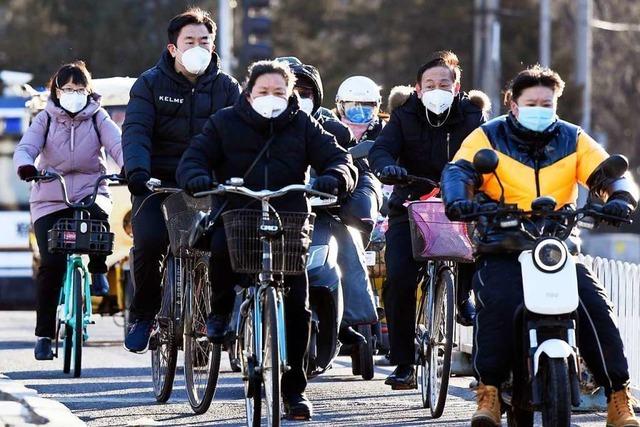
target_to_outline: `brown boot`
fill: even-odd
[[[481,384],[477,387],[477,398],[478,408],[471,418],[471,427],[497,427],[501,426],[501,406],[497,387]]]
[[[633,406],[634,400],[627,386],[624,389],[614,392],[610,395],[610,399],[608,405],[607,427],[636,427],[640,426],[640,423],[634,414]]]

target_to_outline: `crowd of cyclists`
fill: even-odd
[[[436,52],[417,70],[413,86],[393,90],[393,110],[384,114],[379,86],[367,76],[350,76],[339,86],[334,111],[322,107],[324,96],[319,70],[291,56],[252,63],[243,85],[221,70],[215,46],[216,25],[205,11],[190,9],[169,21],[168,43],[157,64],[140,75],[132,89],[122,133],[100,105],[100,95],[92,90],[91,75],[82,60],[63,65],[50,80],[50,97],[45,110],[37,115],[16,149],[13,162],[20,179],[29,180],[44,170],[64,175],[71,201],[79,201],[91,195],[95,179],[106,172],[106,151],[121,168],[132,197],[134,295],[125,348],[134,353],[146,352],[161,302],[161,265],[169,240],[161,206],[166,194],[152,193],[147,184],[151,177],[194,194],[235,177],[243,177],[246,188],[274,190],[288,185],[309,183],[309,167],[315,171],[313,189],[340,196],[343,221],[356,225],[367,242],[383,203],[380,179],[400,181],[410,174],[440,182],[447,215],[453,220],[478,211],[483,201],[496,201],[502,196],[497,181],[475,171],[471,162],[481,148],[491,148],[499,154],[505,201],[529,210],[532,200],[541,195],[554,195],[560,207],[577,203],[577,185],[594,186],[604,197],[604,212],[625,221],[637,207],[638,189],[629,176],[603,181],[600,165],[610,155],[582,129],[557,117],[556,110],[565,84],[556,72],[536,65],[521,71],[509,84],[505,104],[508,114],[488,120],[488,99],[479,91],[464,92],[458,57],[450,51]],[[517,255],[527,244],[499,231],[477,245],[475,263],[459,266],[456,297],[459,324],[474,326],[474,369],[477,380],[477,409],[471,420],[473,426],[500,426],[499,388],[511,367],[509,330],[515,309],[522,301]],[[388,201],[389,228],[386,233],[386,279],[382,293],[390,338],[390,363],[397,367],[384,383],[395,389],[416,388],[414,333],[419,264],[413,259],[406,203],[434,190],[427,184],[396,185]],[[632,411],[628,367],[608,296],[588,268],[579,264],[579,341],[582,355],[600,385],[604,387],[609,405],[607,426],[640,426]],[[33,186],[30,198],[32,221],[42,261],[37,272],[38,294],[35,357],[39,360],[52,359],[56,305],[64,274],[64,257],[47,251],[47,233],[58,219],[69,215],[56,184],[40,181]],[[309,420],[314,410],[306,395],[305,355],[310,335],[309,285],[306,274],[289,277],[285,303],[289,370],[282,377],[282,393],[286,414]],[[212,343],[222,344],[230,329],[230,320],[235,298],[234,286],[242,280],[231,268],[224,228],[220,222],[214,222],[210,235],[211,312],[207,320],[207,335]],[[368,285],[363,246],[347,239],[340,242],[339,262],[348,283]],[[91,294],[104,295],[109,291],[104,257],[90,258]],[[309,203],[302,194],[292,194],[272,202],[275,208],[295,212],[310,212]],[[241,196],[214,197],[212,212],[248,207],[251,201]],[[107,218],[111,205],[107,186],[101,187],[92,217]],[[363,141],[375,141],[368,158],[353,162],[346,150]],[[344,321],[339,336],[344,343],[358,343],[365,339]],[[369,301],[351,300],[346,305],[373,304]]]

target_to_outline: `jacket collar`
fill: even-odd
[[[545,146],[557,135],[560,130],[559,125],[559,120],[557,120],[545,130],[540,132],[530,130],[521,125],[513,114],[509,112],[506,119],[507,124],[512,133],[514,140],[526,150],[530,148],[541,148]]]
[[[175,70],[175,60],[171,55],[167,49],[165,49],[162,54],[157,66],[164,74],[179,84],[190,88],[194,86],[186,77]],[[195,86],[202,86],[214,80],[220,73],[220,60],[216,52],[212,52],[212,59],[204,73],[197,78]]]
[[[418,96],[417,92],[414,91],[409,97],[403,107],[408,111],[416,115],[420,121],[424,122],[434,127],[439,127],[439,123],[445,126],[453,125],[462,122],[464,119],[464,115],[462,109],[462,105],[467,102],[469,102],[467,94],[463,92],[458,93],[454,98],[453,102],[449,110],[439,115],[436,115],[429,111],[429,117],[427,121],[427,112],[426,108]]]
[[[298,99],[295,94],[289,97],[287,108],[278,116],[272,119],[267,119],[255,111],[248,100],[248,95],[245,90],[236,102],[233,108],[237,111],[244,121],[252,127],[261,132],[268,130],[280,130],[287,126],[293,120],[300,110],[299,111]]]

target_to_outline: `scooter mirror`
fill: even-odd
[[[372,146],[373,146],[374,142],[373,140],[365,140],[352,147],[348,150],[354,160],[367,157]]]
[[[627,158],[624,156],[619,154],[615,154],[606,159],[601,165],[601,167],[606,177],[612,179],[620,178],[627,172],[629,165]]]
[[[498,166],[499,160],[497,153],[493,150],[489,149],[482,149],[476,153],[473,159],[473,165],[476,171],[482,174],[489,174],[495,172]]]

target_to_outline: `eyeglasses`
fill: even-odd
[[[80,89],[66,88],[58,88],[62,93],[67,94],[71,94],[75,93],[81,95],[88,95],[89,93],[89,91],[85,88]]]

